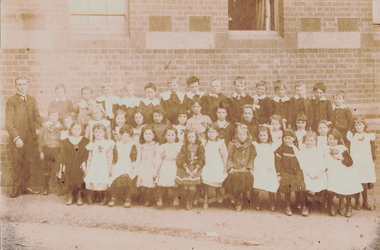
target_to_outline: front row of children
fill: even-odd
[[[351,197],[356,198],[356,206],[360,209],[359,196],[362,191],[363,199],[362,207],[370,210],[374,209],[368,204],[367,192],[376,180],[371,149],[371,143],[374,136],[365,132],[366,122],[357,118],[355,122],[355,133],[348,132],[347,139],[351,141],[351,155],[343,143],[343,138],[339,131],[335,129],[327,132],[327,144],[318,146],[318,139],[315,132],[307,131],[299,143],[294,131],[288,130],[283,131],[281,146],[273,142],[271,131],[268,126],[259,126],[256,132],[257,141],[253,141],[247,125],[237,124],[234,139],[227,144],[220,138],[221,132],[219,125],[211,123],[207,126],[204,140],[199,140],[198,133],[194,130],[185,130],[183,143],[178,143],[179,131],[172,126],[167,126],[162,133],[163,139],[160,145],[153,124],[142,127],[138,142],[133,141],[134,129],[126,124],[119,129],[119,141],[115,142],[107,139],[107,127],[102,123],[95,123],[91,130],[93,141],[81,136],[83,127],[77,122],[73,122],[69,130],[69,137],[63,141],[61,162],[64,166],[68,191],[67,205],[73,204],[73,197],[77,195],[77,204],[82,206],[83,181],[87,190],[87,203],[93,205],[95,194],[100,198],[100,205],[114,206],[117,199],[121,196],[125,207],[131,207],[131,195],[133,188],[137,187],[146,207],[155,202],[159,207],[163,206],[163,198],[169,191],[174,194],[173,206],[179,205],[181,198],[185,198],[186,208],[190,210],[200,194],[200,183],[203,187],[203,197],[204,208],[208,207],[209,195],[215,190],[217,203],[222,203],[224,191],[231,196],[237,212],[241,210],[248,193],[252,194],[250,198],[257,210],[261,208],[260,191],[269,191],[270,210],[274,211],[282,193],[285,195],[286,215],[292,215],[291,202],[291,193],[295,191],[296,201],[303,216],[308,216],[307,199],[311,194],[325,206],[329,206],[331,216],[336,214],[334,196],[339,197],[339,212],[348,217],[352,216]],[[342,200],[346,198],[346,209]]]

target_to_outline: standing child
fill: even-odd
[[[286,215],[291,216],[292,212],[290,205],[291,205],[291,192],[296,192],[296,197],[299,197],[298,202],[300,202],[302,207],[302,216],[308,216],[308,211],[306,206],[306,202],[307,196],[305,190],[305,185],[303,176],[303,172],[300,166],[299,159],[299,150],[297,146],[297,139],[293,131],[290,130],[286,130],[283,135],[283,143],[275,152],[275,165],[278,178],[280,182],[279,192],[285,193],[286,211]]]
[[[160,105],[160,101],[156,98],[156,93],[157,89],[154,83],[147,83],[144,88],[146,96],[146,98],[145,99],[141,99],[139,107],[144,113],[144,116],[148,118],[147,122],[148,124],[153,122],[153,110]]]
[[[326,120],[330,126],[334,121],[334,114],[332,108],[331,102],[324,96],[326,91],[326,86],[322,83],[319,82],[314,85],[313,89],[314,97],[311,101],[309,113],[310,114],[308,118],[309,119],[308,126],[310,126],[313,131],[317,131],[319,121],[324,120]]]
[[[97,105],[93,107],[92,112],[92,118],[88,123],[85,133],[85,137],[91,140],[92,140],[93,136],[93,128],[94,124],[99,123],[103,124],[107,129],[107,133],[106,134],[107,138],[111,138],[111,132],[110,121],[104,118],[104,112],[102,108],[99,106]]]
[[[299,145],[303,144],[303,139],[307,132],[306,131],[307,118],[305,114],[303,113],[297,115],[296,125],[297,126],[293,128],[296,128],[295,135],[296,133],[297,140],[299,143]]]
[[[293,129],[297,128],[296,127],[297,117],[300,114],[304,114],[307,116],[305,117],[310,117],[310,104],[311,102],[309,98],[307,98],[306,93],[306,84],[302,81],[297,81],[295,84],[295,91],[296,95],[294,97],[290,98],[289,109],[289,119],[288,126]],[[310,124],[307,124],[308,129],[309,128]]]
[[[241,211],[243,201],[242,196],[253,188],[253,175],[254,159],[256,156],[256,152],[249,135],[247,125],[239,124],[236,129],[236,138],[229,143],[228,148],[228,156],[227,171],[228,175],[223,183],[223,187],[225,188],[226,192],[232,195],[236,206],[235,209],[238,213]]]
[[[112,84],[109,82],[104,82],[101,86],[102,91],[104,94],[103,96],[99,96],[96,100],[96,103],[101,104],[102,107],[105,112],[105,116],[107,120],[111,121],[112,120],[114,116],[114,112],[116,111],[118,103],[119,103],[120,99],[119,97],[112,94],[113,92]]]
[[[120,134],[119,132],[122,126],[123,127],[126,123],[126,112],[123,110],[120,109],[116,111],[114,118],[111,125],[112,129],[112,139],[116,142],[120,141]]]
[[[96,104],[96,102],[92,99],[93,91],[90,87],[86,86],[81,89],[81,93],[83,100],[79,101],[77,105],[77,112],[78,116],[77,120],[82,123],[85,127],[88,123],[91,118],[91,111]]]
[[[276,172],[274,158],[274,151],[277,149],[272,142],[272,140],[269,127],[265,126],[260,126],[258,134],[258,141],[252,143],[255,147],[257,154],[254,161],[254,168],[253,172],[254,180],[253,186],[254,190],[254,194],[253,201],[254,201],[256,210],[260,210],[261,205],[260,202],[260,196],[259,191],[268,191],[269,197],[270,210],[273,211],[275,210],[275,205],[276,193],[278,189],[279,185]]]
[[[44,161],[44,178],[43,195],[48,195],[49,191],[50,174],[53,169],[58,175],[58,166],[57,164],[59,160],[61,147],[60,140],[60,134],[64,127],[59,123],[59,114],[58,110],[50,108],[48,113],[49,117],[48,121],[42,124],[39,136],[39,145],[40,159]],[[59,179],[56,180],[60,186]]]
[[[184,140],[185,133],[187,120],[188,120],[188,116],[189,116],[187,111],[185,110],[180,110],[178,116],[178,120],[177,118],[178,123],[177,125],[173,125],[175,129],[176,128],[178,135],[178,139],[181,144],[183,144]]]
[[[140,98],[135,97],[134,92],[134,88],[135,88],[134,84],[130,83],[128,83],[124,85],[124,97],[120,99],[119,100],[118,104],[118,108],[124,110],[126,113],[126,122],[127,124],[131,124],[133,120],[133,114],[134,112],[140,104]]]
[[[179,111],[182,109],[186,109],[184,103],[185,94],[179,91],[179,87],[178,80],[176,77],[172,77],[168,80],[167,84],[169,91],[162,93],[161,94],[161,98],[160,103],[163,108],[167,113],[167,119],[173,124],[175,124],[178,116]]]
[[[225,105],[229,108],[228,112],[230,120],[233,123],[240,122],[243,112],[243,106],[247,104],[252,105],[253,105],[253,98],[249,95],[245,93],[246,84],[246,80],[243,76],[239,76],[235,78],[234,83],[235,91],[232,95],[232,96],[227,99],[222,103]]]
[[[74,107],[72,102],[66,98],[66,88],[64,84],[58,84],[55,88],[55,100],[51,101],[48,107],[48,110],[58,110],[59,118],[59,120],[62,124],[64,116],[70,113],[74,113],[75,111]]]
[[[88,205],[93,205],[93,193],[96,192],[102,197],[102,201],[98,204],[102,206],[107,204],[107,196],[106,192],[108,187],[109,181],[109,176],[111,175],[113,155],[114,141],[108,139],[106,135],[107,133],[107,129],[105,125],[101,123],[95,123],[92,129],[93,131],[92,143],[91,141],[85,148],[90,151],[89,156],[87,163],[86,175],[84,179],[87,191],[88,191]]]
[[[221,81],[217,79],[214,79],[210,81],[212,92],[209,94],[203,96],[201,101],[202,103],[202,114],[209,116],[213,122],[216,122],[217,118],[216,113],[217,113],[217,109],[222,102],[227,98],[224,94],[221,93],[221,89],[222,85]]]
[[[83,127],[80,122],[76,121],[71,124],[69,131],[69,137],[62,141],[61,161],[60,162],[64,169],[65,167],[66,184],[68,195],[66,205],[71,205],[77,195],[77,205],[79,206],[83,205],[82,196],[84,189],[84,173],[86,169],[86,164],[88,157],[89,153],[86,147],[90,141],[86,138],[82,136]]]
[[[178,207],[179,201],[178,186],[175,182],[177,169],[176,163],[176,159],[179,152],[180,152],[181,146],[178,142],[178,132],[174,127],[170,126],[165,129],[164,134],[166,142],[160,146],[158,155],[160,158],[160,162],[158,170],[157,184],[158,188],[158,197],[157,206],[163,206],[163,197],[166,190],[172,189],[174,194],[174,198],[173,205]]]
[[[110,190],[111,198],[107,206],[114,207],[117,195],[121,193],[124,195],[124,207],[129,208],[131,205],[131,190],[135,185],[134,180],[136,176],[136,169],[138,164],[137,159],[139,158],[139,154],[138,149],[135,144],[132,140],[133,129],[130,125],[125,125],[120,128],[119,134],[120,140],[116,144],[113,151],[113,162],[111,175],[110,180]]]
[[[71,126],[72,122],[73,124],[74,119],[73,115],[69,114],[67,114],[63,119],[64,130],[62,130],[60,136],[60,140],[62,141],[67,138],[69,137],[69,130]]]
[[[375,164],[374,166],[375,154],[375,133],[367,133],[367,125],[364,119],[358,119],[358,118],[354,120],[355,133],[353,134],[349,131],[347,135],[347,139],[351,142],[350,152],[354,163],[354,167],[357,173],[359,179],[362,184],[364,191],[363,189],[362,194],[363,202],[361,206],[359,199],[361,194],[359,194],[355,197],[356,201],[356,206],[359,210],[362,205],[362,208],[372,211],[374,208],[368,202],[368,190],[373,188],[374,184],[376,181]]]
[[[351,200],[352,196],[363,191],[363,188],[358,177],[357,171],[352,167],[353,161],[347,149],[343,144],[343,139],[340,133],[337,129],[332,129],[328,134],[328,144],[325,148],[325,154],[327,166],[327,170],[328,182],[327,189],[330,193],[329,195],[330,215],[335,216],[336,212],[333,200],[335,195],[341,198],[346,198],[346,208],[345,217],[352,217],[352,211]],[[343,203],[342,202],[339,211],[343,215],[344,206],[342,207]]]
[[[203,140],[205,137],[205,131],[208,125],[212,123],[211,118],[205,115],[202,115],[201,110],[202,110],[201,103],[199,98],[193,98],[189,103],[189,104],[191,108],[191,118],[188,119],[186,124],[186,128],[189,130],[193,130],[197,132],[197,135],[200,140]]]
[[[274,87],[274,88],[276,95],[273,99],[274,110],[274,114],[281,116],[283,120],[282,122],[283,122],[284,129],[286,129],[288,125],[289,119],[290,121],[289,117],[290,109],[289,111],[290,104],[290,100],[288,96],[286,96],[286,87],[283,81],[279,80],[275,82]]]
[[[220,127],[220,131],[219,135],[220,139],[223,139],[226,145],[227,147],[229,143],[234,137],[235,131],[236,130],[235,125],[228,121],[227,118],[228,114],[228,110],[225,106],[221,105],[216,109],[217,121],[214,123]]]
[[[323,120],[318,123],[318,128],[317,133],[318,131],[317,143],[317,147],[322,148],[323,148],[323,146],[327,145],[327,137],[329,130],[330,130],[328,121],[324,120]]]
[[[139,109],[137,109],[133,115],[134,119],[132,125],[133,129],[133,133],[132,140],[135,142],[136,146],[139,142],[141,134],[142,128],[146,125],[144,113]]]
[[[159,106],[155,108],[154,109],[152,113],[153,115],[153,121],[152,126],[157,137],[157,141],[160,145],[164,143],[165,141],[165,136],[164,132],[166,129],[170,124],[167,123],[165,116],[165,112],[162,108],[162,107]]]
[[[270,98],[266,96],[265,92],[267,91],[266,81],[260,80],[256,85],[256,94],[257,95],[253,96],[254,102],[255,115],[257,123],[261,125],[264,124],[270,124],[270,118],[274,113],[274,106]]]
[[[222,203],[223,201],[221,190],[223,182],[227,176],[226,167],[227,166],[228,154],[227,148],[223,139],[219,139],[220,129],[218,125],[214,124],[210,124],[206,130],[206,140],[202,143],[205,150],[205,158],[206,160],[205,165],[202,170],[202,174],[201,176],[202,182],[205,186],[204,195],[204,209],[208,209],[208,197],[210,192],[212,188],[216,188],[216,195],[218,203]]]
[[[197,137],[196,131],[191,131],[186,131],[184,145],[182,145],[180,152],[177,157],[176,161],[177,169],[176,179],[175,182],[184,190],[186,199],[186,209],[191,210],[193,203],[193,198],[195,194],[197,186],[199,185],[201,181],[200,178],[202,169],[205,164],[205,160],[204,149]]]
[[[278,147],[282,144],[283,134],[283,120],[281,116],[277,115],[274,115],[270,118],[271,122],[271,136],[273,141],[274,147]]]
[[[349,140],[347,140],[347,133],[348,131],[352,131],[354,127],[353,116],[351,110],[346,106],[344,104],[346,97],[344,91],[337,91],[334,95],[334,101],[333,110],[334,116],[335,118],[333,122],[332,127],[337,129],[341,134],[343,136],[345,145],[349,148]]]
[[[241,123],[246,125],[248,128],[249,134],[252,140],[253,141],[257,141],[257,132],[258,126],[257,121],[258,120],[254,119],[254,110],[252,106],[253,105],[244,105],[243,108],[243,114],[241,119]]]
[[[142,128],[140,139],[140,146],[139,144],[141,154],[140,155],[138,171],[137,187],[141,187],[141,193],[144,200],[144,205],[149,206],[154,198],[154,189],[156,185],[155,180],[157,176],[157,172],[159,161],[159,145],[155,134],[154,129],[151,125],[147,125]]]
[[[191,103],[190,103],[193,99],[197,99],[201,100],[205,93],[200,91],[199,90],[200,79],[199,78],[195,76],[192,76],[187,79],[187,85],[190,91],[185,94],[185,102],[184,100],[186,110],[191,111]],[[200,105],[203,106],[201,102],[200,101]]]

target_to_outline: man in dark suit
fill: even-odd
[[[13,180],[11,198],[17,197],[19,193],[31,193],[35,194],[39,192],[33,190],[28,186],[29,182],[31,161],[33,158],[33,151],[35,150],[37,138],[36,131],[36,127],[41,125],[41,119],[35,99],[32,96],[25,94],[28,86],[28,80],[24,77],[15,78],[15,85],[17,92],[15,95],[8,99],[6,106],[6,115],[5,117],[6,129],[9,135],[10,147],[12,158],[11,176]]]

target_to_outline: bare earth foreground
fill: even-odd
[[[119,204],[112,208],[97,205],[65,206],[65,197],[58,197],[53,194],[46,197],[39,195],[24,195],[12,200],[2,193],[1,198],[2,223],[1,227],[2,237],[2,249],[127,249],[194,249],[350,249],[380,249],[380,219],[379,206],[374,212],[364,211],[354,211],[353,217],[348,219],[339,215],[334,217],[318,212],[313,212],[306,218],[295,213],[290,217],[285,216],[282,211],[271,212],[246,209],[239,213],[235,212],[231,207],[219,208],[212,204],[208,210],[196,208],[188,212],[182,208],[167,208],[160,210],[153,207],[145,207],[136,205],[128,209],[124,208]],[[216,233],[217,236],[206,236],[208,232]],[[260,243],[250,247],[249,244]]]

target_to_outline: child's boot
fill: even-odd
[[[93,203],[93,191],[91,190],[87,190],[87,203],[88,205],[92,205]]]
[[[221,188],[216,188],[217,203],[218,202],[220,205],[223,201],[223,196],[222,198]]]
[[[351,201],[351,197],[347,197],[346,200],[346,204],[347,202],[346,207],[346,212],[345,216],[349,218],[350,217],[352,216],[352,210]]]
[[[260,211],[261,207],[260,209],[260,196],[259,192],[253,192],[253,196],[252,194],[253,199],[253,203],[255,207],[256,210],[259,211]]]
[[[82,195],[82,191],[78,191],[77,197],[78,195],[77,200],[77,204],[78,206],[82,206],[83,204]]]
[[[73,196],[72,192],[69,192],[67,196],[68,198],[66,204],[67,205],[72,205],[73,203]]]
[[[359,210],[360,210],[362,206],[361,207],[360,198],[360,193],[354,195],[355,203],[354,209]],[[363,198],[363,204],[364,202],[364,196]]]
[[[204,209],[208,209],[208,190],[209,192],[208,187],[205,187],[204,190],[204,202],[203,207]]]
[[[179,196],[178,188],[174,188],[173,192],[174,190],[174,197],[173,206],[178,206],[179,204],[179,199],[180,201]]]
[[[367,189],[366,189],[362,192],[363,200],[363,209],[371,211],[375,210],[374,209],[374,207],[370,205],[369,206],[368,200],[368,196]]]
[[[44,196],[48,195],[49,191],[49,187],[50,175],[46,174],[44,176],[44,182],[43,191],[43,195],[46,195]]]
[[[106,191],[102,191],[103,197],[102,201],[98,204],[101,206],[103,206],[107,204],[107,192]]]
[[[115,204],[115,198],[113,197],[112,196],[108,204],[109,207],[113,207]]]
[[[306,206],[303,206],[302,209],[302,213],[301,211],[302,216],[306,216],[304,217],[308,216],[308,210]]]
[[[157,206],[162,207],[163,205],[163,190],[160,188],[159,187],[158,193]]]
[[[276,204],[275,197],[276,196],[275,193],[271,193],[270,191],[269,195],[270,209],[270,211],[274,212],[272,211],[275,211],[276,208],[275,205]]]

